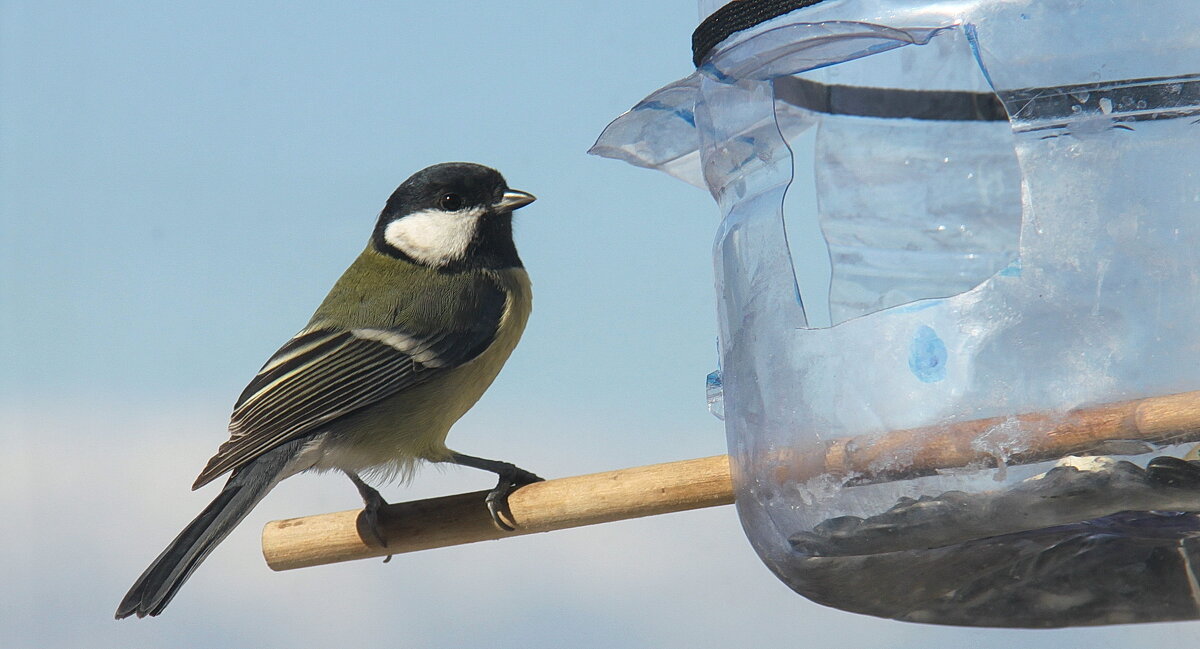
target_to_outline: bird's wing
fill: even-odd
[[[382,329],[369,328],[353,329],[311,328],[299,333],[270,358],[238,399],[230,423],[230,436],[194,482],[194,490],[228,471],[237,469],[284,442],[319,431],[323,425],[473,360],[493,342],[503,315],[506,296],[498,290],[479,303],[479,317],[461,329],[420,336],[396,328]]]

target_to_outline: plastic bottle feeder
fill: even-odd
[[[1191,450],[1200,438],[1200,34],[1200,4],[1187,2],[829,0],[782,2],[741,1],[714,10],[695,35],[697,72],[654,93],[608,127],[592,152],[670,173],[709,190],[723,213],[714,248],[720,328],[720,370],[709,382],[724,413],[740,518],[761,560],[795,591],[823,604],[872,615],[943,624],[1038,627],[1200,618],[1200,462]]]

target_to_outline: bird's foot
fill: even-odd
[[[497,474],[499,478],[496,487],[489,492],[485,499],[485,503],[495,525],[505,531],[513,531],[516,529],[506,522],[503,517],[513,519],[508,504],[508,496],[518,487],[544,480],[535,474],[510,463],[473,457],[455,453],[450,460],[456,464],[486,470]]]
[[[365,483],[356,474],[347,472],[348,476],[357,488],[364,503],[364,507],[361,517],[362,526],[365,530],[367,536],[381,547],[387,548],[388,544],[380,528],[379,519],[379,511],[388,504],[378,491]],[[392,555],[388,555],[384,562],[389,561]]]
[[[516,529],[502,519],[502,514],[511,520],[512,516],[508,503],[508,497],[517,487],[536,482],[543,481],[541,477],[509,464],[516,472],[511,478],[505,475],[501,475],[496,487],[489,492],[485,499],[486,505],[495,525],[505,531],[513,531]]]

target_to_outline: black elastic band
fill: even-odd
[[[829,85],[797,77],[781,77],[774,80],[775,99],[815,112],[876,118],[954,121],[1006,121],[1008,116],[999,98],[994,93],[941,90],[916,90],[835,85]]]
[[[817,4],[823,0],[736,0],[721,7],[701,23],[693,33],[692,38],[693,64],[698,68],[712,48],[733,34],[795,10]]]

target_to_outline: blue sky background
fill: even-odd
[[[281,485],[205,563],[161,618],[112,621],[114,606],[140,571],[216,491],[189,492],[190,482],[222,440],[231,402],[266,357],[301,326],[335,279],[362,248],[387,194],[413,171],[445,159],[490,163],[541,200],[518,214],[517,244],[535,282],[535,313],[522,343],[488,396],[452,431],[451,445],[467,453],[511,460],[551,478],[725,452],[723,428],[704,408],[704,377],[715,365],[715,312],[710,255],[718,211],[707,194],[664,176],[584,154],[606,123],[656,87],[689,73],[694,1],[361,3],[334,9],[332,3],[113,3],[0,2],[0,430],[0,516],[6,523],[0,563],[0,647],[308,646],[519,647],[1076,647],[1195,646],[1200,625],[1167,624],[1046,632],[950,629],[879,620],[823,608],[790,592],[757,561],[729,507],[408,555],[283,573],[267,570],[258,551],[259,531],[267,520],[346,509],[360,502],[350,483],[339,476],[300,476]],[[486,488],[489,474],[451,468],[424,471],[411,486],[383,489],[391,501]]]

